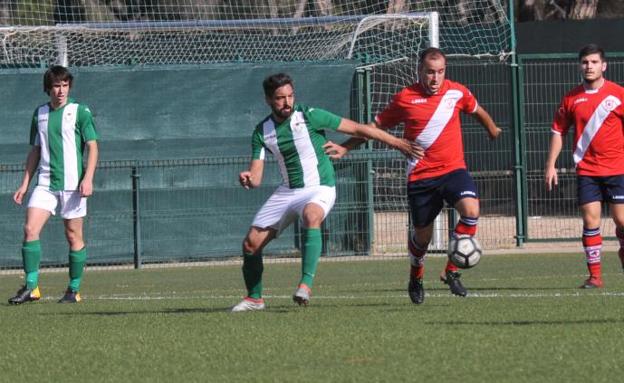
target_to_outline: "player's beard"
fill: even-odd
[[[277,108],[273,108],[273,114],[283,120],[285,120],[289,118],[293,112],[293,107],[291,106],[285,106],[279,109]]]

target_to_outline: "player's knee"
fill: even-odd
[[[433,227],[431,224],[426,226],[420,227],[414,227],[414,231],[412,237],[412,239],[419,247],[427,249],[432,239],[433,233]]]
[[[304,227],[309,228],[316,228],[320,227],[325,217],[325,213],[323,209],[319,206],[315,204],[308,204],[305,208],[302,215],[302,219]]]
[[[465,205],[463,209],[461,209],[460,214],[461,216],[475,218],[476,220],[479,216],[480,212],[478,203],[476,204],[469,204]]]
[[[68,242],[72,247],[73,248],[80,247],[83,241],[82,235],[79,231],[68,229],[65,232],[66,238]]]
[[[28,223],[25,223],[23,227],[24,235],[25,240],[28,241],[33,240],[38,238],[40,233],[38,228],[35,226]]]
[[[614,215],[613,217],[613,221],[617,229],[618,228],[624,229],[624,215]]]
[[[259,250],[259,246],[252,241],[249,237],[247,237],[243,240],[242,245],[242,250],[243,254],[254,254]]]

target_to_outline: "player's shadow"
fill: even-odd
[[[223,313],[230,313],[233,315],[245,315],[245,313],[231,313],[231,306],[225,306],[227,307],[203,308],[173,308],[156,310],[126,311],[96,311],[82,312],[44,313],[40,315],[59,316],[111,316],[109,317],[122,316],[150,315],[157,314],[165,315],[169,314],[173,315],[186,314],[200,314]],[[259,313],[274,314],[284,314],[306,309],[307,308],[271,306]]]
[[[534,291],[547,290],[569,290],[571,286],[552,286],[546,287],[542,286],[532,287],[526,287],[522,286],[512,287],[499,286],[497,287],[467,287],[468,291],[525,291],[536,290]],[[575,291],[579,289],[574,288]]]
[[[213,313],[228,312],[231,310],[231,306],[227,307],[205,308],[173,308],[156,310],[122,311],[94,311],[74,312],[76,311],[59,313],[45,313],[41,315],[64,316],[81,316],[79,315],[88,316],[124,316],[152,314],[181,314],[204,313]]]
[[[477,325],[492,326],[531,326],[538,325],[551,326],[593,324],[620,324],[624,323],[624,319],[607,318],[605,319],[593,319],[571,320],[554,320],[550,321],[546,320],[512,320],[490,321],[431,321],[425,322],[423,324],[441,326],[473,326]]]

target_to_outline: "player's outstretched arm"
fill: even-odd
[[[479,122],[486,130],[490,139],[496,139],[503,131],[498,127],[496,125],[492,118],[486,110],[480,106],[479,105],[474,113],[475,117]]]
[[[246,189],[255,188],[261,185],[263,175],[264,161],[262,160],[256,159],[251,161],[250,165],[248,170],[239,173],[239,184]]]
[[[357,123],[351,120],[343,118],[337,130],[340,132],[361,138],[372,139],[382,142],[402,152],[406,156],[410,158],[416,158],[420,159],[424,154],[422,147],[413,142],[393,136],[384,130],[379,128],[373,123],[365,125]]]
[[[33,145],[27,156],[26,162],[26,166],[23,177],[22,182],[14,194],[13,197],[14,202],[21,205],[24,197],[27,193],[28,187],[39,164],[41,152],[41,147],[37,145]]]
[[[93,183],[94,175],[99,155],[97,141],[92,140],[86,142],[87,150],[88,150],[87,161],[85,172],[79,188],[82,197],[90,197],[93,193]]]
[[[330,158],[335,159],[339,159],[345,156],[350,151],[356,148],[367,141],[367,138],[354,136],[348,139],[341,144],[337,144],[331,141],[327,142],[324,146],[325,152]],[[373,122],[367,125],[376,128],[381,128]],[[344,120],[350,121],[351,120],[343,119]]]
[[[561,135],[556,133],[552,133],[551,135],[549,151],[545,167],[545,173],[544,177],[545,185],[548,191],[552,191],[553,187],[558,185],[558,177],[556,167],[555,168],[556,161],[561,151],[563,143],[563,139]]]

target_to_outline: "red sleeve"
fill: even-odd
[[[381,127],[390,128],[404,121],[404,108],[399,105],[400,94],[396,94],[392,100],[382,112],[375,117],[375,121],[377,125]]]
[[[554,119],[552,127],[552,131],[555,133],[558,133],[562,135],[566,135],[571,125],[570,115],[569,114],[566,106],[566,102],[567,98],[564,98],[559,106]]]
[[[463,94],[461,104],[461,108],[464,113],[470,114],[475,113],[477,109],[478,103],[474,95],[470,91],[470,90],[463,86],[461,86],[461,90]]]

